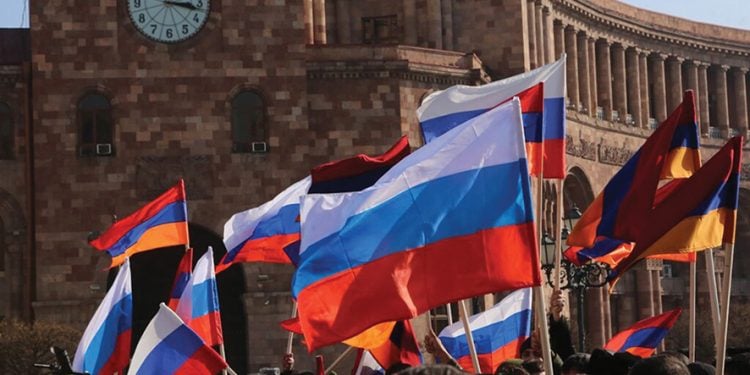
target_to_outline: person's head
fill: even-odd
[[[540,358],[535,358],[530,360],[523,362],[523,368],[531,375],[537,375],[544,374],[544,367],[543,362]]]
[[[567,358],[564,362],[562,368],[562,375],[574,375],[578,374],[585,373],[587,367],[590,359],[590,355],[586,353],[575,353]]]
[[[529,375],[529,372],[525,370],[522,366],[522,361],[505,361],[499,365],[495,371],[494,375]]]
[[[643,359],[634,365],[630,370],[628,374],[631,375],[691,375],[686,365],[672,356],[657,355],[656,356]]]
[[[684,354],[680,352],[676,351],[665,351],[663,352],[658,355],[663,356],[673,357],[687,366],[691,363],[688,357]]]
[[[447,365],[439,364],[434,365],[426,365],[415,367],[409,367],[397,373],[400,375],[466,375],[462,371],[455,367]]]
[[[401,362],[397,362],[393,364],[385,371],[385,375],[390,375],[398,373],[403,370],[410,368],[411,366],[407,364]]]
[[[715,368],[707,363],[699,362],[694,362],[687,365],[691,375],[715,375]]]
[[[750,374],[750,355],[746,353],[732,355],[730,358],[727,358],[725,366],[725,375],[731,375]]]

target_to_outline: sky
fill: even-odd
[[[750,30],[750,5],[747,0],[620,0],[623,2],[646,9],[698,21],[743,29]],[[0,0],[0,28],[28,27],[29,20],[25,5],[28,0]]]

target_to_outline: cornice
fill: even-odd
[[[691,49],[694,56],[683,56],[688,58],[709,52],[727,56],[746,58],[750,55],[750,49],[747,44],[729,40],[711,39],[706,36],[690,34],[684,31],[671,29],[666,25],[662,30],[615,12],[609,12],[605,9],[587,0],[551,0],[556,16],[567,17],[566,21],[575,27],[584,30],[588,30],[591,34],[611,39],[629,45],[637,44],[635,39],[645,39],[663,48],[651,48],[666,51],[672,50],[676,47]]]

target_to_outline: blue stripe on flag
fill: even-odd
[[[301,267],[296,271],[293,291],[296,296],[302,289],[321,279],[395,253],[417,248],[448,238],[472,234],[486,229],[532,222],[534,213],[528,209],[522,193],[529,182],[521,180],[528,175],[526,159],[515,162],[466,171],[432,180],[402,192],[368,210],[349,218],[342,229],[309,246],[301,253]],[[441,218],[432,222],[426,223],[422,217]]]

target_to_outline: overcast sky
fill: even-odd
[[[659,12],[704,22],[739,28],[750,30],[750,5],[748,0],[620,0],[626,3]],[[0,0],[0,27],[28,27],[29,18],[25,11],[25,4],[27,0]],[[45,0],[33,0],[37,1],[47,1]]]

